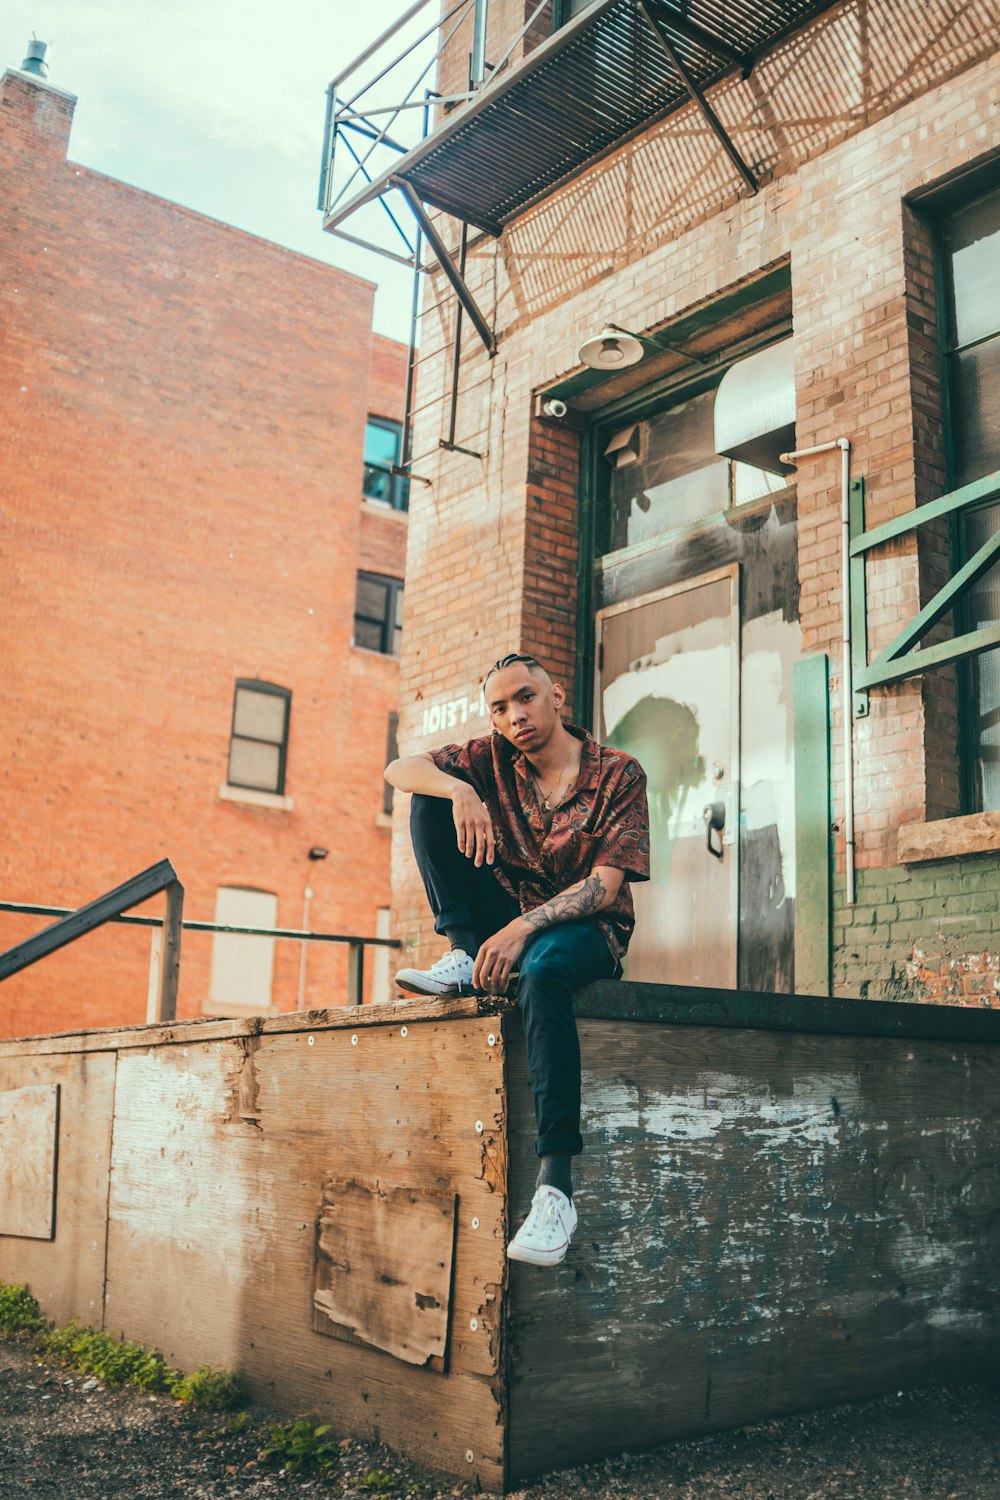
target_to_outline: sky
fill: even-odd
[[[19,67],[32,34],[50,43],[48,82],[78,96],[69,155],[76,162],[376,282],[375,331],[407,341],[413,281],[408,270],[324,233],[316,205],[328,81],[408,8],[408,0],[167,0],[4,0],[0,10],[0,68]],[[426,26],[437,12],[437,0],[425,6]],[[422,15],[406,35],[419,31]]]

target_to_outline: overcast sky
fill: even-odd
[[[75,161],[319,259],[336,264],[379,284],[374,316],[376,330],[404,341],[409,337],[410,272],[324,234],[316,204],[327,82],[406,8],[407,0],[124,0],[4,0],[0,8],[0,69],[19,66],[33,32],[49,43],[49,82],[78,96],[69,152]],[[428,25],[437,5],[426,6]]]

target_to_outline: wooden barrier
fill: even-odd
[[[533,1191],[533,1115],[517,1009],[496,1000],[417,1001],[238,1022],[200,1022],[0,1042],[0,1280],[27,1280],[49,1319],[82,1321],[154,1346],[184,1369],[208,1362],[240,1373],[254,1395],[289,1412],[318,1412],[340,1432],[379,1439],[436,1468],[498,1490],[554,1467],[679,1436],[916,1383],[996,1370],[1000,1323],[1000,1014],[978,1011],[603,984],[579,996],[587,1148],[577,1170],[580,1228],[566,1264],[552,1271],[507,1264],[503,1248]]]

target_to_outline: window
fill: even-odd
[[[394,509],[404,511],[408,509],[409,479],[392,471],[401,464],[403,453],[403,430],[401,424],[381,419],[369,418],[366,427],[365,439],[363,493],[365,497],[387,503]]]
[[[354,646],[399,657],[402,627],[403,585],[402,580],[362,572],[358,574],[354,623]]]
[[[952,485],[961,486],[1000,470],[1000,189],[995,189],[950,213],[940,224],[940,254],[944,293],[943,333],[947,380]],[[964,673],[967,729],[968,802],[974,810],[1000,810],[1000,651],[998,647],[972,659]],[[1000,576],[994,567],[971,589],[967,597],[965,627],[972,630],[1000,619]],[[959,563],[989,539],[1000,525],[1000,504],[994,503],[965,515],[958,542]]]
[[[236,682],[227,778],[229,785],[280,795],[284,793],[291,693],[287,689],[265,682],[241,679]]]
[[[778,470],[783,466],[765,457],[761,462],[773,464],[770,469],[719,455],[716,444],[715,410],[718,384],[611,434],[602,451],[611,471],[608,550],[616,550],[691,524],[713,514],[784,490],[789,482]]]
[[[386,766],[398,757],[398,712],[393,712],[388,715],[386,758]],[[388,782],[384,782],[384,792],[383,811],[385,815],[391,816],[393,808],[393,786]]]
[[[275,939],[240,933],[217,933],[213,934],[209,997],[202,1010],[210,1014],[241,1014],[270,1010],[272,1001],[272,982]],[[219,887],[217,893],[214,921],[217,925],[274,929],[277,924],[277,895],[253,888]]]

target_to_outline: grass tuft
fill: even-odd
[[[45,1326],[38,1304],[24,1283],[7,1284],[0,1282],[0,1332],[10,1336],[38,1334]]]
[[[337,1466],[337,1449],[325,1439],[330,1430],[329,1424],[315,1426],[305,1417],[299,1417],[289,1424],[272,1426],[268,1443],[262,1451],[262,1457],[280,1463],[283,1470],[290,1474],[310,1471],[329,1475]]]
[[[109,1388],[132,1386],[146,1391],[167,1393],[178,1400],[207,1411],[227,1411],[243,1403],[244,1395],[237,1377],[206,1365],[189,1374],[171,1368],[157,1351],[83,1326],[75,1319],[63,1328],[47,1329],[38,1305],[25,1283],[0,1283],[0,1336],[29,1338],[44,1357],[67,1368],[96,1377]]]

